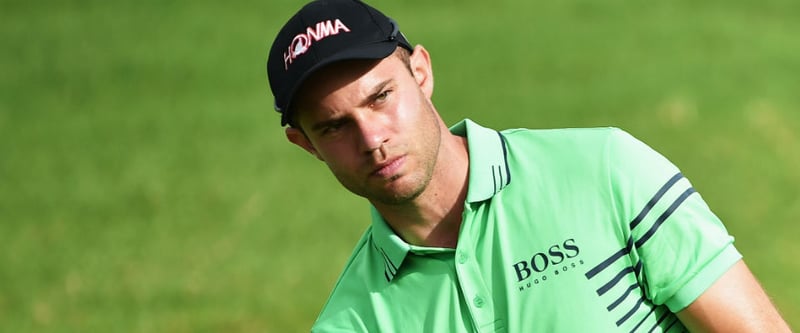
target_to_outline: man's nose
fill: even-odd
[[[361,148],[365,153],[370,154],[379,149],[388,141],[387,119],[380,114],[368,111],[358,120],[359,133],[360,131]]]

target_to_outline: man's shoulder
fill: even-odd
[[[589,163],[596,164],[604,159],[609,146],[621,138],[631,137],[624,131],[615,127],[597,127],[593,128],[528,129],[522,128],[508,129],[500,131],[508,150],[509,160],[520,163],[547,164],[576,163]]]
[[[369,269],[373,264],[374,259],[376,259],[373,253],[374,245],[372,240],[373,236],[373,226],[369,226],[365,231],[360,239],[356,244],[339,277],[333,291],[334,295],[337,289],[350,282],[350,279],[357,278],[372,273]]]
[[[380,271],[375,265],[382,265],[383,261],[378,256],[372,240],[373,234],[373,227],[369,226],[354,248],[341,273],[330,295],[314,325],[315,328],[327,327],[331,325],[335,326],[344,323],[354,324],[364,320],[358,317],[359,309],[365,306],[369,298],[369,293],[378,287]]]
[[[598,139],[608,138],[622,134],[626,134],[625,130],[615,127],[588,127],[584,128],[561,128],[541,129],[519,128],[512,128],[499,131],[504,137],[510,140],[523,141],[548,141],[564,143],[586,143],[599,142]]]

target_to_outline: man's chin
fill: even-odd
[[[387,183],[378,191],[377,191],[368,197],[371,201],[376,201],[388,205],[401,205],[412,201],[418,197],[424,191],[424,186],[409,186],[412,184],[402,184],[401,179],[398,179]]]

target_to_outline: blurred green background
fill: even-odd
[[[359,236],[369,222],[366,203],[342,190],[323,165],[285,141],[265,77],[266,54],[277,30],[303,3],[299,1],[4,1],[0,4],[0,332],[307,332]],[[494,128],[621,126],[677,163],[736,238],[739,249],[792,326],[800,330],[800,290],[795,279],[800,273],[800,70],[800,2],[789,0],[672,1],[662,3],[610,0],[522,1],[402,1],[376,0],[371,3],[397,19],[411,42],[424,44],[432,54],[436,78],[435,103],[449,125],[466,116]]]

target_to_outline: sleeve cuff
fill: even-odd
[[[665,303],[672,312],[676,313],[685,308],[695,300],[715,282],[737,262],[743,257],[732,244],[728,244],[724,250],[706,266],[700,271],[686,284],[682,287],[669,299]]]

